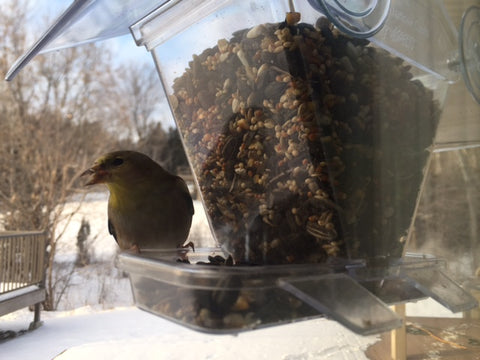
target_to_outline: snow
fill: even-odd
[[[39,289],[39,287],[35,285],[30,285],[32,286],[28,286],[14,290],[8,292],[4,294],[0,294],[0,302],[2,301],[6,301],[16,297],[24,295],[32,291]],[[0,289],[0,293],[2,291],[1,287]]]
[[[202,359],[281,359],[285,360],[310,359],[336,359],[349,360],[366,359],[364,352],[368,346],[379,340],[379,336],[362,337],[351,332],[337,323],[326,319],[311,320],[242,333],[236,336],[228,335],[213,335],[197,332],[142,311],[134,307],[129,279],[113,265],[117,250],[116,243],[107,231],[106,205],[107,193],[96,193],[88,195],[76,214],[69,221],[65,220],[59,224],[57,230],[66,229],[59,242],[55,270],[55,279],[58,283],[59,292],[63,292],[58,304],[58,312],[42,312],[43,326],[17,338],[0,343],[0,359],[70,359],[183,359],[187,358]],[[215,242],[211,235],[203,208],[199,201],[195,201],[195,212],[190,239],[199,247],[214,247]],[[80,268],[74,266],[76,255],[76,237],[83,218],[89,221],[91,231],[87,241],[91,264]],[[17,331],[27,328],[34,315],[26,309],[0,317],[0,329]],[[452,315],[433,301],[427,300],[413,305],[407,304],[408,315],[420,315],[427,309],[433,309],[436,315]],[[78,208],[78,203],[72,200],[64,210],[66,215]]]
[[[365,359],[364,351],[371,344],[378,340],[375,336],[363,337],[352,333],[333,321],[318,319],[232,335],[213,335],[196,332],[132,307],[121,307],[110,310],[98,311],[89,306],[72,311],[51,313],[43,313],[44,325],[36,330],[4,343],[0,345],[1,359],[50,359],[56,356],[57,360],[104,359],[213,359],[289,359],[350,359],[354,360]],[[17,319],[7,320],[7,325],[19,327],[18,318],[24,316],[26,312],[21,312]]]

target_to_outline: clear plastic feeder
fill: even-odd
[[[400,326],[401,320],[387,305],[431,297],[456,313],[478,306],[477,301],[444,273],[444,262],[432,256],[405,254],[433,150],[480,145],[480,128],[476,121],[469,124],[468,137],[450,131],[454,125],[440,123],[449,85],[463,81],[470,94],[479,102],[479,7],[467,8],[458,34],[440,1],[359,1],[319,0],[291,1],[179,0],[137,4],[132,1],[100,2],[77,1],[6,76],[10,79],[38,52],[119,34],[129,28],[137,44],[151,52],[169,100],[218,247],[189,253],[190,264],[176,262],[178,253],[152,251],[137,255],[120,254],[116,265],[129,274],[138,307],[198,330],[218,333],[239,331],[327,315],[360,334],[378,333]],[[107,18],[103,27],[88,27],[95,13]],[[140,16],[130,15],[135,8]]]
[[[412,4],[398,1],[360,2],[313,1],[295,3],[300,19],[294,22],[288,3],[254,2],[202,2],[202,18],[185,3],[167,4],[133,26],[132,33],[139,45],[145,45],[152,53],[162,79],[209,217],[211,228],[225,257],[231,256],[235,265],[261,265],[257,270],[261,275],[271,268],[281,271],[306,265],[310,274],[276,275],[278,279],[268,297],[278,291],[294,296],[317,311],[335,319],[356,332],[367,334],[398,326],[399,320],[385,305],[431,296],[454,312],[475,305],[475,300],[441,271],[443,266],[438,260],[404,255],[430,155],[435,146],[435,138],[448,85],[461,79],[468,65],[460,57],[456,32],[439,1]],[[255,318],[248,326],[263,326],[265,319]],[[230,329],[218,318],[217,328]],[[429,25],[422,23],[427,15],[432,19]],[[212,304],[207,314],[218,307]]]
[[[132,32],[138,44],[144,45],[152,52],[161,76],[208,214],[213,232],[220,246],[239,264],[279,264],[324,262],[330,257],[361,259],[374,263],[401,259],[439,121],[448,80],[454,75],[440,74],[444,69],[436,64],[441,57],[446,66],[456,41],[449,23],[435,17],[434,26],[418,30],[435,32],[445,24],[443,47],[424,48],[428,35],[418,38],[419,44],[408,44],[405,37],[392,37],[390,29],[403,28],[413,40],[416,29],[396,22],[408,16],[425,16],[424,5],[418,5],[423,12],[416,12],[402,2],[337,2],[298,2],[295,9],[300,21],[286,20],[285,15],[291,11],[287,3],[254,2],[202,2],[198,4],[179,2],[167,3],[132,27]],[[350,30],[344,27],[354,12],[370,25],[364,30],[355,22]],[[434,14],[444,15],[432,3],[427,8]],[[349,16],[340,20],[332,15],[343,11]],[[333,20],[333,24],[318,10],[323,10]],[[374,43],[364,39],[375,33]],[[342,34],[334,25],[348,32]]]

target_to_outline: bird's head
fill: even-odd
[[[150,175],[155,168],[160,166],[147,156],[141,153],[133,151],[116,151],[104,155],[98,158],[91,167],[84,171],[80,176],[90,176],[85,185],[106,184],[110,189],[113,187],[128,187]]]

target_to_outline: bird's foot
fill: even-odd
[[[135,254],[139,254],[140,253],[140,249],[137,244],[133,244],[127,251],[131,252]]]
[[[177,261],[182,262],[189,263],[188,257],[187,255],[189,251],[189,247],[190,248],[195,252],[195,250],[194,243],[190,241],[189,243],[182,245],[180,245],[176,248],[178,249],[177,251],[179,258]]]
[[[186,249],[190,247],[192,248],[193,252],[195,252],[195,250],[194,243],[191,241],[186,244],[180,246],[180,248]]]

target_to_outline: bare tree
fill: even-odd
[[[65,204],[76,189],[78,174],[97,155],[112,146],[113,141],[109,133],[104,130],[105,120],[115,115],[107,107],[101,105],[107,103],[105,88],[112,87],[113,81],[109,53],[94,44],[40,56],[12,82],[1,84],[0,111],[0,170],[2,177],[0,184],[0,209],[3,214],[3,228],[10,230],[28,230],[35,229],[46,230],[49,236],[47,271],[47,299],[45,306],[46,310],[55,308],[55,293],[53,277],[53,264],[58,240],[64,230],[58,228]],[[26,37],[24,27],[26,22],[25,1],[11,1],[9,11],[0,13],[0,35],[2,39],[0,46],[0,68],[4,74],[15,58],[26,49]],[[73,213],[65,215],[71,218]]]
[[[0,82],[0,171],[2,178],[0,184],[0,211],[2,215],[0,227],[10,230],[46,230],[49,236],[47,267],[47,300],[44,307],[48,310],[54,309],[69,281],[54,278],[54,261],[58,242],[65,229],[58,224],[68,224],[64,217],[70,220],[77,210],[65,214],[65,205],[78,188],[77,179],[79,174],[93,158],[119,144],[128,147],[134,146],[163,162],[171,161],[167,154],[172,143],[170,133],[166,133],[160,126],[163,115],[158,106],[164,94],[153,66],[130,63],[115,68],[107,47],[91,44],[39,56],[10,83]],[[27,39],[27,0],[11,0],[0,5],[0,25],[0,69],[4,75],[9,67],[35,39]]]
[[[124,125],[130,129],[129,137],[141,143],[152,129],[152,123],[163,115],[159,113],[159,105],[164,93],[160,83],[159,78],[154,67],[148,64],[138,64],[131,62],[120,66],[117,72],[116,99],[120,117]]]
[[[165,130],[162,125],[162,120],[171,115],[170,112],[162,111],[161,103],[166,104],[165,94],[161,87],[158,75],[153,65],[143,64],[136,64],[132,62],[121,65],[117,72],[115,92],[111,99],[115,102],[115,107],[118,112],[119,123],[129,130],[128,135],[137,150],[144,152],[160,163],[170,171],[176,172],[179,167],[188,169],[188,163],[177,130],[173,128]]]

